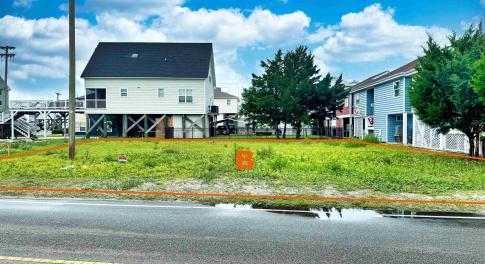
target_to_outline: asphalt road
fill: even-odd
[[[330,212],[330,218],[324,213],[318,213],[320,218],[282,212],[270,212],[262,210],[230,209],[226,207],[218,208],[188,203],[143,202],[84,200],[46,200],[0,199],[0,263],[30,263],[28,259],[7,260],[7,257],[28,258],[41,258],[45,261],[67,260],[126,263],[454,263],[485,263],[485,220],[473,219],[417,219],[384,217],[371,211],[344,210],[341,217],[336,211]]]

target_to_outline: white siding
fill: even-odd
[[[238,111],[238,100],[236,99],[215,99],[213,104],[219,107],[219,113],[222,114],[236,114]],[[227,105],[227,100],[231,100],[231,102],[230,106]]]
[[[213,90],[210,86],[206,85],[207,79],[169,79],[147,78],[85,78],[85,88],[106,88],[106,94],[107,100],[106,105],[106,109],[86,109],[87,114],[97,113],[114,114],[203,114],[207,113],[210,103],[208,99],[208,89]],[[192,89],[193,103],[179,103],[178,94],[178,89]],[[120,88],[128,88],[128,97],[121,97],[120,92]],[[164,88],[164,97],[158,97],[158,88]]]

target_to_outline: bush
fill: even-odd
[[[52,134],[63,134],[64,132],[63,128],[59,127],[57,127],[52,130]]]
[[[160,164],[160,160],[159,162],[158,158],[154,157],[148,157],[143,160],[143,164],[144,166],[149,168],[153,168]]]
[[[380,143],[380,141],[376,136],[372,135],[364,135],[363,140],[363,141],[371,143]]]
[[[265,159],[270,158],[274,156],[274,151],[271,147],[271,145],[269,145],[268,148],[264,148],[259,150],[257,150],[256,154],[263,159]]]

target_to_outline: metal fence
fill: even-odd
[[[10,100],[10,109],[29,110],[57,110],[61,109],[61,110],[69,108],[69,100]],[[84,109],[84,100],[76,100],[76,109]]]
[[[284,129],[264,128],[242,128],[224,129],[212,128],[202,129],[195,127],[183,128],[166,128],[161,131],[154,130],[148,133],[147,137],[172,138],[202,138],[206,137],[225,138],[229,139],[234,138],[284,138],[296,138],[298,131],[294,128],[287,128],[285,133]],[[348,133],[340,128],[326,128],[321,130],[321,134],[316,128],[301,128],[299,138],[322,138],[326,137],[343,138]],[[135,137],[141,137],[145,136],[141,130],[140,133],[136,133]]]

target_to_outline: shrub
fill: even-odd
[[[105,162],[115,162],[117,161],[117,157],[108,154],[108,155],[105,156],[104,159]]]
[[[372,135],[364,135],[363,140],[363,141],[371,143],[380,143],[380,141],[376,136]]]
[[[160,161],[155,157],[148,157],[143,160],[143,165],[146,167],[153,168],[160,164]]]
[[[263,159],[265,159],[270,158],[274,156],[274,151],[271,147],[271,145],[269,145],[268,148],[264,148],[259,150],[257,150],[256,154]]]
[[[168,146],[164,148],[165,153],[172,154],[176,154],[180,153],[179,149],[176,148],[171,146]]]
[[[59,127],[57,127],[52,130],[52,134],[63,134],[64,132],[63,128]]]
[[[283,169],[287,167],[289,164],[290,163],[288,159],[285,157],[281,155],[277,155],[276,157],[272,159],[270,163],[270,167],[274,170],[278,170],[278,171]]]

